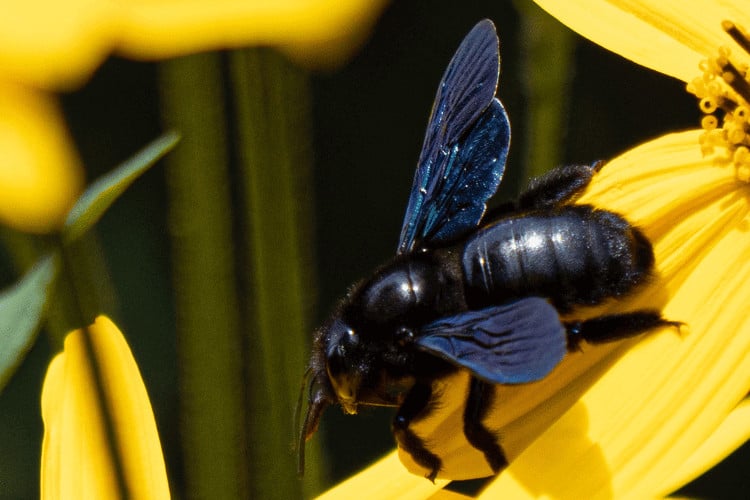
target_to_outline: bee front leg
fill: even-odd
[[[508,461],[498,441],[498,436],[487,428],[482,422],[493,406],[494,390],[493,385],[472,377],[464,415],[464,434],[471,445],[483,453],[489,465],[495,474],[508,465]]]
[[[436,455],[428,450],[422,440],[409,428],[411,423],[427,412],[432,395],[431,385],[418,382],[411,389],[400,407],[392,423],[392,432],[400,448],[409,453],[416,463],[430,471],[426,476],[430,481],[434,481],[442,465],[442,460]]]

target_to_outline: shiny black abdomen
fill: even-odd
[[[470,308],[482,307],[519,297],[539,296],[548,298],[563,312],[576,305],[594,305],[609,297],[622,296],[645,279],[653,264],[654,257],[650,244],[642,233],[617,214],[584,205],[571,205],[501,219],[481,229],[466,241],[462,256],[462,265],[465,278],[466,299]]]

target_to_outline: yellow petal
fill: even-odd
[[[586,346],[585,351],[571,353],[543,380],[527,384],[495,386],[496,409],[485,422],[491,428],[500,432],[503,451],[508,461],[513,461],[584,394],[625,350],[623,345],[614,342],[595,346]],[[463,428],[463,416],[465,405],[465,396],[468,392],[469,374],[464,371],[440,381],[435,390],[441,394],[440,403],[426,419],[418,421],[411,427],[414,432],[428,442],[431,450],[440,456],[443,463],[438,478],[460,480],[488,476],[492,473],[482,453],[467,445],[462,432],[455,430]],[[399,450],[399,455],[405,467],[414,474],[424,476],[429,472],[415,463],[409,454]],[[576,434],[584,437],[580,430]]]
[[[680,468],[664,481],[664,491],[673,491],[686,484],[717,464],[750,438],[750,400],[746,399],[734,409],[709,438],[698,447],[687,459]]]
[[[255,45],[267,45],[283,47],[298,59],[314,63],[328,64],[341,61],[361,42],[377,14],[385,4],[385,0],[216,0],[146,1],[112,2],[105,0],[74,0],[66,2],[43,0],[30,0],[26,2],[5,2],[0,20],[0,67],[7,78],[41,88],[53,90],[75,88],[83,83],[104,58],[113,52],[140,59],[164,58],[199,51]]]
[[[473,497],[465,495],[444,489],[439,490],[429,497],[428,500],[469,500],[473,498]]]
[[[414,500],[428,499],[447,484],[447,481],[438,480],[434,484],[422,477],[408,473],[400,463],[397,455],[394,451],[363,471],[336,486],[320,496],[318,500],[352,499],[365,500],[369,499],[376,500],[387,498],[401,498]]]
[[[721,24],[722,20],[730,20],[750,29],[750,13],[745,2],[738,0],[665,0],[661,1],[637,0],[579,0],[562,2],[554,0],[534,0],[544,9],[563,23],[586,38],[641,65],[688,82],[698,75],[698,62],[709,56],[716,56],[719,46],[731,44],[731,39],[722,31]]]
[[[53,359],[46,375],[42,393],[42,412],[45,428],[42,452],[41,485],[41,497],[47,499],[67,498],[74,499],[118,498],[113,461],[108,451],[106,434],[102,418],[102,403],[108,407],[113,419],[117,445],[123,466],[126,486],[132,498],[167,499],[169,494],[166,472],[151,406],[136,364],[120,331],[108,318],[101,316],[89,328],[94,352],[100,366],[106,402],[98,401],[94,376],[84,343],[84,332],[78,329],[67,336],[64,351]]]
[[[0,222],[23,231],[39,233],[48,232],[60,227],[82,188],[83,180],[82,170],[64,127],[60,111],[50,97],[40,92],[0,80],[0,150],[2,154],[0,161]]]
[[[4,2],[0,22],[0,67],[7,78],[42,88],[73,88],[79,85],[108,54],[112,49],[116,33],[114,24],[117,4],[103,0],[73,0],[62,2],[43,0],[29,0],[20,2]]]
[[[119,46],[122,52],[132,57],[145,58],[166,57],[200,50],[251,45],[282,46],[298,59],[329,63],[348,55],[371,25],[375,16],[385,5],[385,0],[287,0],[283,1],[261,0],[248,1],[226,0],[207,2],[200,0],[184,0],[180,2],[168,1],[151,1],[131,2],[127,12],[123,15],[122,36]]]
[[[660,279],[629,303],[633,308],[664,306],[664,316],[687,324],[681,334],[669,329],[648,335],[628,351],[579,401],[511,464],[486,492],[485,498],[524,498],[540,496],[571,498],[652,498],[680,485],[668,478],[685,478],[686,460],[715,433],[750,388],[750,320],[745,313],[750,294],[746,283],[750,278],[747,185],[734,180],[733,170],[714,166],[711,161],[702,159],[696,146],[699,130],[666,136],[646,144],[612,161],[602,170],[581,202],[590,202],[623,213],[642,226],[654,244]]]

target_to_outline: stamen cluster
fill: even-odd
[[[705,115],[701,121],[701,125],[704,131],[700,138],[701,150],[704,156],[715,156],[718,161],[731,163],[735,166],[737,179],[750,183],[750,75],[748,61],[750,61],[750,36],[740,27],[729,21],[723,21],[722,28],[742,50],[733,55],[729,47],[720,47],[716,56],[710,57],[699,64],[702,75],[687,84],[687,90],[700,98],[699,107]]]

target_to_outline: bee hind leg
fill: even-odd
[[[568,351],[578,350],[581,340],[594,344],[615,341],[641,334],[658,327],[669,326],[679,329],[683,323],[664,319],[658,311],[648,310],[641,310],[632,312],[601,316],[582,321],[564,323],[568,334]]]
[[[410,454],[415,462],[430,471],[426,477],[433,483],[442,466],[442,460],[436,455],[427,449],[423,440],[416,435],[409,427],[412,423],[428,413],[432,392],[431,385],[417,382],[411,389],[400,407],[392,423],[392,432],[400,448]]]
[[[483,453],[488,464],[495,474],[508,465],[507,459],[499,443],[498,436],[487,428],[482,422],[492,408],[494,396],[494,390],[493,385],[472,377],[464,415],[464,433],[467,439],[472,446]]]

